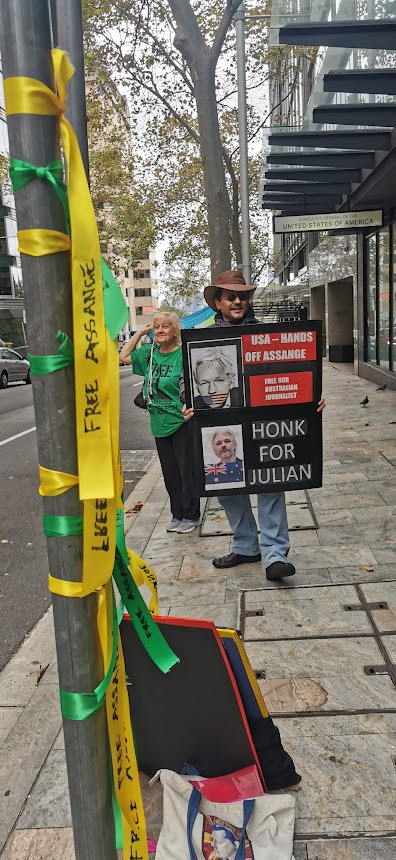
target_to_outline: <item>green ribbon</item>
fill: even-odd
[[[21,189],[34,179],[47,180],[53,187],[62,204],[65,216],[68,235],[71,236],[69,206],[66,186],[63,181],[63,165],[61,160],[56,160],[45,167],[38,167],[22,160],[13,158],[10,162],[10,168],[9,172],[14,192]],[[101,258],[105,324],[113,341],[128,320],[128,309],[120,288],[106,262]],[[40,372],[31,370],[34,374]]]
[[[30,370],[33,375],[44,375],[55,372],[61,369],[71,366],[74,362],[74,349],[73,344],[66,333],[58,331],[56,338],[61,343],[57,355],[41,356],[37,356],[28,354],[28,359],[30,363]]]
[[[66,187],[63,181],[63,166],[62,161],[58,159],[45,166],[38,167],[22,160],[14,158],[10,161],[9,174],[14,192],[21,189],[34,179],[47,180],[53,187],[57,195],[60,200],[64,211],[68,235],[70,236],[70,223],[69,206]]]
[[[101,263],[104,305],[105,324],[112,340],[116,339],[119,332],[128,321],[128,309],[124,297],[118,284],[104,259],[101,257]]]
[[[113,576],[121,596],[122,601],[130,617],[136,631],[145,649],[153,661],[162,672],[167,673],[179,660],[166,641],[148,609],[144,601],[129,569],[129,557],[126,549],[124,527],[124,508],[118,508],[116,519],[116,552]]]
[[[117,546],[113,572],[113,576],[124,604],[139,638],[149,656],[155,664],[163,673],[167,673],[179,660],[166,641],[148,609]]]
[[[114,777],[113,780],[113,811],[115,827],[115,840],[117,849],[122,850],[123,848],[123,836],[122,821],[121,812],[116,793],[114,787]],[[112,773],[113,775],[113,771],[111,768]]]
[[[44,513],[43,516],[43,529],[46,537],[63,537],[83,534],[83,515],[62,515],[58,516]]]
[[[60,699],[62,715],[68,719],[73,720],[83,720],[93,715],[103,704],[105,700],[106,692],[111,681],[116,661],[118,645],[118,632],[117,615],[114,594],[112,596],[112,609],[113,625],[112,632],[113,638],[112,653],[109,667],[104,678],[92,693],[74,693],[60,689]]]

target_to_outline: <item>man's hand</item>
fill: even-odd
[[[191,419],[194,415],[194,409],[192,408],[187,408],[187,407],[185,403],[182,408],[182,413],[185,421],[187,421]]]
[[[324,398],[321,398],[321,399],[318,404],[317,412],[322,412],[324,409],[326,405],[326,402]]]

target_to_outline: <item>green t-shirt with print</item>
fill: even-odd
[[[154,437],[160,438],[168,436],[178,430],[184,423],[179,391],[179,382],[182,370],[182,349],[179,347],[170,353],[161,353],[159,348],[155,348],[153,353],[151,395],[148,404],[148,410],[150,415],[151,431]],[[144,396],[148,402],[148,386],[150,362],[151,344],[146,344],[130,353],[133,365],[133,373],[144,376]]]

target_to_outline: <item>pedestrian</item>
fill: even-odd
[[[124,364],[132,365],[134,374],[144,376],[144,385],[143,392],[150,418],[151,431],[154,437],[170,502],[172,519],[165,529],[169,532],[187,533],[194,530],[200,521],[200,499],[195,496],[193,490],[191,455],[188,430],[183,417],[180,396],[180,380],[182,372],[181,329],[179,318],[173,312],[159,312],[154,315],[153,324],[148,324],[134,334],[121,351],[119,357]],[[146,344],[137,349],[138,344],[142,337],[149,334],[153,328],[154,334],[153,344]]]
[[[233,535],[231,554],[213,559],[212,565],[219,569],[231,568],[244,563],[257,563],[263,560],[267,579],[271,581],[294,575],[295,568],[287,559],[290,547],[285,496],[284,492],[257,494],[260,539],[249,495],[220,496],[219,501],[227,516]],[[235,325],[248,325],[259,323],[249,302],[256,288],[254,285],[247,285],[241,272],[231,269],[219,275],[214,285],[207,286],[204,291],[205,302],[216,312],[214,325],[220,327],[231,327]],[[193,416],[194,410],[183,407],[186,421]],[[319,412],[325,408],[325,402],[322,398],[317,406]]]

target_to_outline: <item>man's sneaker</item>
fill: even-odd
[[[293,576],[296,572],[294,567],[291,563],[280,561],[278,561],[273,563],[266,568],[266,578],[271,581],[281,579],[285,577]]]
[[[193,521],[191,520],[182,519],[176,530],[179,533],[187,533],[193,531],[199,524],[200,520]]]
[[[231,552],[229,555],[213,559],[212,563],[214,567],[219,569],[230,568],[241,564],[256,563],[261,561],[261,555],[260,553],[254,556],[250,556],[246,555],[238,554]]]
[[[177,531],[181,521],[178,519],[172,518],[171,522],[166,526],[166,531],[169,532],[175,532]]]

